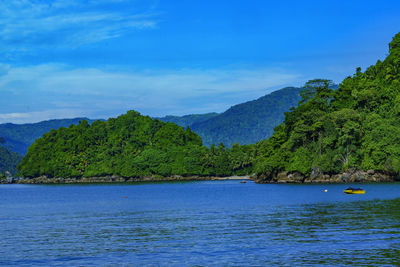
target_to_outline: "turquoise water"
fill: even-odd
[[[342,192],[348,185],[261,185],[250,182],[242,184],[237,181],[201,181],[196,182],[94,185],[0,185],[0,265],[39,266],[76,265],[80,266],[119,265],[148,266],[213,266],[230,265],[237,266],[250,265],[254,266],[277,265],[297,266],[302,264],[311,265],[400,265],[400,184],[373,184],[359,185],[368,191],[365,195],[346,195]]]

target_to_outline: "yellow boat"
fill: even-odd
[[[350,187],[346,189],[345,188],[344,193],[349,194],[365,194],[365,190],[360,188],[352,188]]]

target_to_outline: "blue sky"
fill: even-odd
[[[200,1],[186,0],[87,0],[83,1],[63,0],[12,0],[0,2],[0,122],[26,123],[55,118],[68,118],[82,116],[93,118],[110,118],[133,109],[150,116],[177,115],[211,112],[221,112],[235,104],[254,99],[286,86],[300,86],[310,79],[317,78],[331,79],[338,83],[360,66],[364,69],[387,55],[387,45],[400,29],[400,2],[395,0],[377,1],[320,1],[204,0]]]

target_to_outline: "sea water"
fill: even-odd
[[[0,185],[0,265],[11,266],[72,266],[218,266],[229,265],[233,266],[298,265],[400,265],[400,183],[355,185],[366,190],[366,195],[347,195],[342,192],[349,185],[289,185],[242,183],[236,181],[211,181],[121,184],[55,185]]]

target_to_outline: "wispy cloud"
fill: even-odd
[[[106,118],[120,114],[132,109],[137,110],[146,115],[159,116],[170,114],[182,115],[192,113],[199,113],[215,111],[220,112],[235,104],[254,99],[286,85],[296,85],[302,77],[295,73],[288,73],[279,69],[211,69],[207,70],[199,69],[152,71],[109,71],[98,69],[72,69],[64,65],[47,64],[38,66],[16,68],[7,66],[1,67],[3,74],[0,78],[0,123],[9,122],[28,122],[54,118],[78,116],[85,116],[93,118]]]
[[[32,123],[52,119],[70,118],[74,118],[81,117],[82,111],[73,110],[69,109],[64,110],[62,109],[56,109],[54,110],[47,110],[34,112],[22,113],[8,113],[0,114],[0,123],[7,122],[18,123],[16,124],[25,123]],[[65,115],[68,114],[68,116]]]
[[[66,47],[70,48],[79,46],[121,36],[135,30],[156,28],[157,24],[157,17],[152,7],[141,9],[136,8],[136,1],[121,0],[107,1],[71,1],[62,0],[44,1],[22,0],[0,1],[0,48],[3,50],[28,50],[33,48]]]

